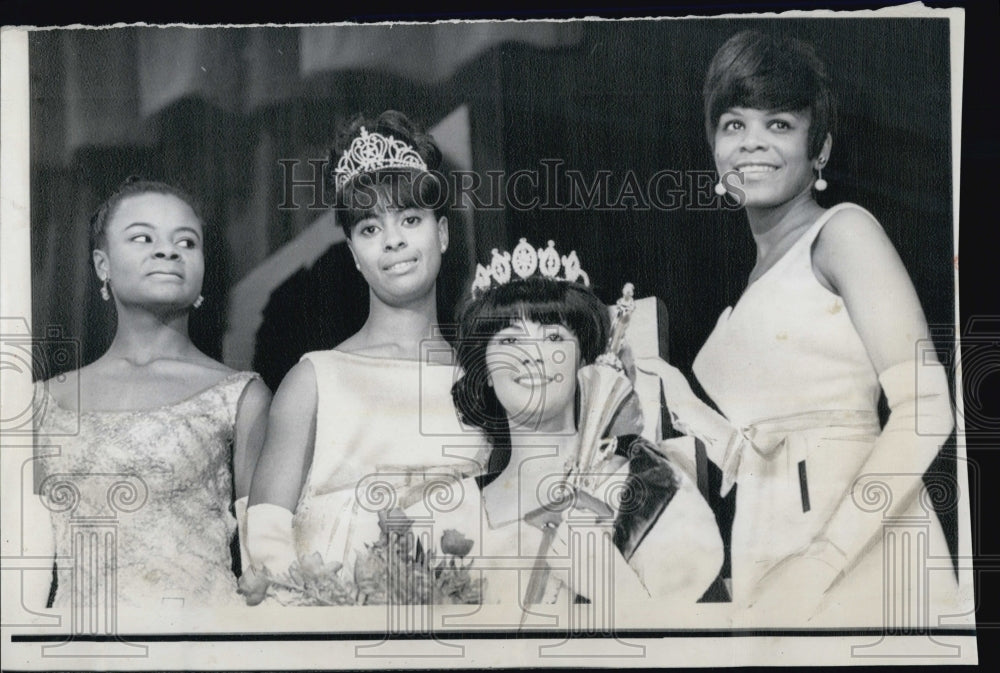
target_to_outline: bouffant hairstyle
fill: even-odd
[[[737,107],[774,111],[808,111],[810,118],[808,143],[810,158],[818,155],[828,134],[833,135],[836,123],[836,103],[825,66],[811,45],[793,38],[775,37],[755,31],[744,31],[733,36],[720,47],[711,61],[704,84],[705,126],[708,142],[712,147],[720,116],[728,110]]]
[[[334,207],[337,221],[349,239],[355,226],[358,222],[390,209],[422,208],[432,210],[439,219],[446,214],[447,196],[447,184],[438,171],[441,164],[442,154],[433,137],[399,111],[388,110],[373,119],[358,115],[343,129],[330,153],[326,169],[326,187],[336,193]],[[369,133],[377,133],[408,144],[421,156],[427,167],[427,171],[411,168],[389,168],[360,173],[338,189],[336,167],[341,157],[355,139],[360,136],[362,127]]]
[[[169,195],[178,198],[190,207],[204,227],[204,221],[197,202],[187,193],[181,189],[167,183],[153,180],[147,180],[137,176],[129,176],[109,198],[102,203],[91,217],[89,225],[89,234],[90,250],[103,249],[107,242],[106,235],[106,229],[120,204],[129,197],[150,193]]]
[[[545,325],[562,325],[571,330],[578,339],[581,365],[590,364],[605,350],[610,332],[610,321],[608,309],[589,288],[579,283],[558,281],[536,277],[530,277],[494,287],[468,302],[460,312],[456,345],[457,357],[463,373],[452,389],[453,400],[463,422],[484,431],[493,448],[487,473],[496,474],[509,458],[510,432],[507,413],[487,383],[486,350],[492,337],[502,330],[522,320],[530,320]]]

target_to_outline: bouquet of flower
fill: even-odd
[[[472,560],[464,560],[474,542],[452,528],[444,531],[440,541],[441,556],[423,548],[410,530],[413,522],[400,509],[379,513],[380,538],[359,554],[354,569],[353,577],[348,577],[339,562],[325,563],[318,552],[291,564],[287,572],[276,576],[267,570],[246,573],[240,578],[239,593],[246,595],[260,594],[266,585],[266,594],[284,605],[310,606],[329,605],[427,604],[479,604],[482,597],[482,580],[471,571]]]

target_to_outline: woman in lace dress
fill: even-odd
[[[204,271],[203,222],[187,196],[170,185],[148,181],[128,181],[98,209],[91,221],[92,254],[103,300],[115,302],[117,328],[109,350],[93,363],[36,385],[38,456],[35,485],[51,515],[58,571],[54,605],[81,609],[101,601],[137,606],[214,606],[239,603],[230,547],[245,506],[234,506],[234,498],[245,500],[263,436],[270,393],[255,373],[233,371],[202,353],[188,337],[188,313],[202,303],[201,290]],[[99,521],[114,521],[110,548],[106,530],[87,527]]]
[[[295,560],[317,552],[325,561],[345,564],[349,576],[358,551],[379,538],[377,511],[405,504],[428,470],[440,469],[462,475],[480,472],[476,457],[479,434],[459,424],[449,393],[456,374],[451,346],[441,338],[437,325],[436,280],[448,242],[445,186],[434,172],[442,158],[434,140],[399,112],[387,111],[374,120],[356,119],[344,132],[334,152],[331,177],[336,191],[336,213],[357,267],[369,286],[369,315],[361,330],[331,350],[309,353],[289,371],[275,395],[262,456],[253,480],[249,512],[249,544],[254,566],[282,575]],[[256,603],[264,596],[250,590],[247,602]]]
[[[927,527],[917,554],[948,558],[941,526],[920,481],[953,426],[948,380],[932,349],[917,350],[929,337],[925,316],[907,271],[878,221],[865,209],[847,202],[827,209],[818,204],[814,194],[827,188],[822,173],[832,157],[835,107],[824,65],[809,44],[749,31],[732,36],[715,54],[705,81],[705,124],[720,177],[719,193],[727,192],[743,205],[757,249],[756,263],[740,301],[726,309],[694,362],[695,376],[737,432],[729,436],[690,403],[682,379],[667,385],[667,401],[685,423],[708,436],[710,454],[723,470],[725,487],[738,483],[732,539],[733,594],[746,619],[798,624],[814,618],[844,624],[882,624],[885,600],[927,607],[939,596],[954,596],[954,575],[936,572],[930,581],[890,586],[883,582],[886,521],[922,522]],[[887,424],[881,428],[876,408],[883,392],[891,409]]]

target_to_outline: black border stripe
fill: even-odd
[[[244,633],[138,634],[98,635],[42,634],[11,634],[11,643],[57,643],[71,640],[82,642],[105,642],[124,641],[132,643],[155,642],[222,642],[323,641],[440,640],[481,640],[512,639],[642,638],[792,637],[862,637],[866,636],[905,637],[945,636],[964,637],[976,637],[977,631],[973,628],[935,628],[913,629],[852,628],[840,629],[689,629],[653,630],[633,629],[610,632],[578,633],[550,630],[477,631],[473,630],[387,634],[383,632],[362,632],[356,633],[334,632]]]

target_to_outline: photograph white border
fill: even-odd
[[[141,658],[107,659],[98,643],[93,643],[93,655],[70,659],[45,657],[38,642],[12,641],[10,637],[32,631],[31,627],[3,627],[4,667],[37,670],[48,668],[123,669],[168,668],[222,670],[252,658],[254,669],[337,668],[417,668],[547,666],[623,665],[625,660],[602,660],[601,656],[615,656],[615,644],[601,639],[590,641],[591,653],[568,658],[545,656],[540,646],[557,644],[559,639],[476,638],[473,632],[440,644],[433,639],[395,640],[393,656],[364,656],[360,653],[377,640],[322,639],[324,619],[345,608],[294,608],[282,613],[282,634],[318,634],[290,640],[271,639],[273,614],[238,611],[242,632],[236,635],[225,627],[238,615],[223,612],[162,614],[150,623],[147,615],[120,613],[120,623],[147,624],[128,633],[158,633],[169,637],[141,641],[148,654]],[[643,656],[626,661],[636,667],[674,665],[691,666],[913,663],[975,663],[977,656],[976,637],[963,628],[963,635],[897,636],[884,638],[885,650],[916,653],[918,658],[864,657],[854,648],[879,640],[877,634],[846,631],[805,637],[781,631],[757,635],[712,632],[713,607],[709,606],[696,634],[644,637],[640,630],[629,630],[621,641],[643,647]],[[0,254],[0,318],[5,318],[4,331],[25,329],[30,337],[30,202],[27,31],[6,28],[0,36],[0,125]],[[929,10],[916,5],[869,12],[787,12],[781,17],[835,18],[925,16],[948,17],[951,27],[954,244],[958,250],[962,83],[965,14],[960,10]],[[7,532],[22,527],[18,494],[23,438],[2,437],[4,546],[13,543]],[[6,408],[26,408],[31,400],[30,370],[17,373],[5,371],[0,379],[0,396]],[[963,587],[972,585],[969,501],[964,496],[959,504],[959,570]],[[945,660],[920,656],[914,639],[957,646],[956,655]],[[352,620],[364,630],[384,625],[384,608],[366,608],[352,614]],[[958,429],[959,488],[964,495],[969,493],[963,427]],[[955,334],[961,334],[958,300],[958,272],[955,268]],[[232,640],[215,641],[195,634],[203,630],[232,635]],[[4,570],[17,568],[16,553],[3,549]],[[10,599],[8,590],[16,573],[4,573],[5,605]],[[964,421],[962,396],[956,395],[958,424]],[[461,655],[442,657],[441,645]],[[963,390],[960,367],[955,390]],[[747,18],[746,13],[719,17]],[[13,316],[26,316],[20,323]]]

